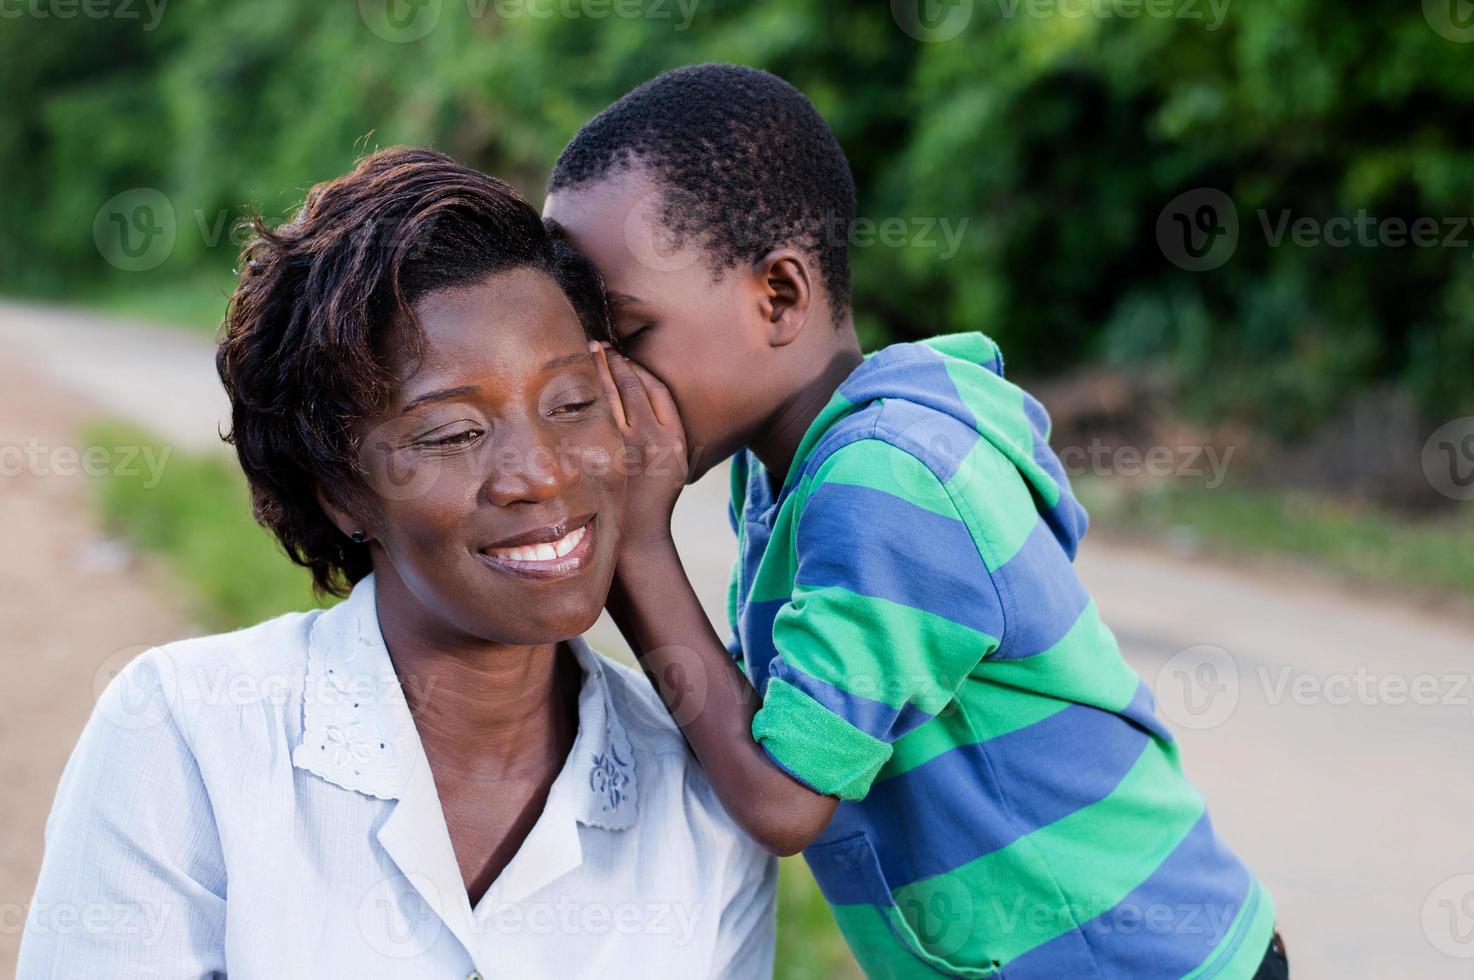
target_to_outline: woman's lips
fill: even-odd
[[[592,558],[596,519],[592,519],[586,524],[572,530],[556,541],[549,543],[532,544],[506,548],[490,548],[479,551],[478,556],[490,566],[525,578],[544,579],[555,579],[571,577],[584,569]]]

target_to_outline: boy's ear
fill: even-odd
[[[753,268],[760,292],[760,311],[768,326],[768,343],[774,347],[784,347],[797,339],[808,319],[813,306],[813,291],[809,263],[803,254],[794,249],[785,247],[771,250],[756,262]]]

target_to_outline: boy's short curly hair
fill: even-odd
[[[545,271],[559,282],[591,338],[611,339],[602,286],[591,266],[564,241],[555,242],[535,210],[509,185],[426,148],[394,148],[374,152],[343,177],[312,187],[297,214],[273,230],[257,216],[241,257],[238,283],[228,307],[215,364],[231,403],[230,431],[222,437],[234,446],[248,482],[254,517],[277,537],[290,559],[310,570],[316,591],[342,596],[371,570],[369,548],[344,536],[319,506],[317,490],[344,504],[367,501],[366,475],[359,461],[354,424],[387,408],[396,384],[386,353],[390,341],[405,344],[412,358],[424,343],[412,307],[438,289],[474,284],[497,272],[525,266]]]
[[[765,71],[733,64],[699,64],[668,71],[636,87],[586,123],[561,152],[548,182],[548,192],[577,187],[637,164],[647,166],[664,187],[664,223],[680,238],[690,233],[703,245],[718,270],[757,259],[778,244],[801,248],[816,259],[836,321],[847,313],[850,305],[849,235],[856,208],[856,192],[848,161],[828,125],[808,99],[791,84]]]

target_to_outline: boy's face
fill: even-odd
[[[660,185],[641,168],[632,168],[572,189],[549,194],[543,213],[563,226],[573,244],[594,262],[604,279],[616,333],[624,350],[668,386],[679,409],[690,453],[691,482],[743,446],[765,420],[780,386],[765,338],[758,278],[743,266],[714,273],[696,235],[677,246],[663,219],[664,197]]]

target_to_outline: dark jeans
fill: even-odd
[[[1254,977],[1254,980],[1288,980],[1289,974],[1289,967],[1284,945],[1280,936],[1277,931],[1273,937],[1266,955]]]

